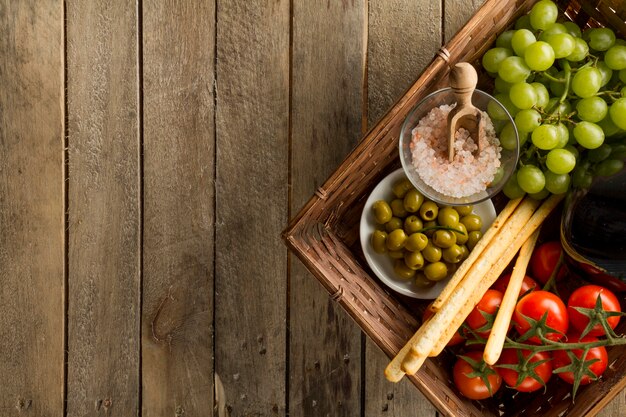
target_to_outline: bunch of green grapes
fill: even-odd
[[[611,176],[623,169],[626,150],[626,41],[617,38],[610,28],[594,28],[583,31],[573,22],[557,23],[558,8],[551,0],[541,0],[533,6],[530,13],[516,20],[514,29],[505,31],[497,37],[495,46],[484,54],[482,63],[487,72],[495,78],[495,96],[513,117],[519,134],[520,158],[517,169],[502,191],[510,198],[519,198],[527,193],[540,200],[548,195],[565,193],[572,187],[587,188],[596,176]],[[515,149],[515,131],[505,112],[493,104],[487,111],[497,123],[501,145],[504,149]]]

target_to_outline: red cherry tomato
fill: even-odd
[[[538,365],[531,367],[539,378],[540,381],[530,376],[525,377],[518,385],[518,380],[519,374],[517,370],[498,366],[499,365],[517,365],[521,362],[525,361],[532,352],[526,350],[508,349],[504,349],[496,366],[498,372],[507,385],[521,392],[532,392],[544,387],[550,378],[553,370],[551,359],[549,352],[538,352],[533,355],[526,366],[530,368],[528,365],[541,361],[544,361]]]
[[[519,295],[521,296],[527,293],[541,288],[537,282],[532,278],[526,275],[525,275],[523,279],[522,284]],[[508,274],[503,275],[493,284],[491,288],[499,291],[503,293],[506,292],[507,287],[511,277],[511,273],[506,273]]]
[[[517,304],[514,311],[512,319],[517,330],[520,335],[524,334],[531,328],[531,324],[523,317],[528,317],[534,320],[539,321],[546,312],[547,314],[546,325],[561,333],[549,332],[544,337],[554,341],[561,339],[568,329],[568,319],[567,308],[561,299],[552,293],[542,290],[538,290],[530,293],[523,297]],[[534,336],[527,340],[532,343],[542,343],[538,337]]]
[[[608,361],[608,355],[605,347],[601,346],[599,347],[595,347],[590,349],[585,357],[584,361],[590,361],[594,359],[599,359],[590,365],[589,366],[590,371],[598,377],[603,374],[607,367]],[[553,366],[555,370],[562,367],[569,365],[572,361],[565,350],[557,350],[553,352]],[[589,335],[579,340],[578,336],[570,335],[568,338],[568,342],[573,343],[580,342],[593,342],[599,340],[595,337]],[[571,384],[574,382],[574,376],[572,372],[560,372],[556,374],[563,380]],[[594,379],[588,376],[583,376],[580,383],[583,385],[591,383]],[[583,349],[572,349],[571,351],[579,358],[581,358],[583,353]]]
[[[562,253],[562,248],[560,242],[556,241],[548,241],[536,247],[531,257],[530,264],[532,275],[536,280],[544,284],[548,281]],[[557,280],[563,278],[567,272],[566,267],[562,266],[557,276]]]
[[[489,323],[483,314],[494,315],[501,304],[503,296],[502,292],[492,289],[488,289],[479,302],[470,313],[466,319],[467,326],[473,330],[477,330]],[[481,337],[486,337],[490,334],[490,329],[478,333]]]
[[[479,400],[488,398],[494,395],[501,386],[502,380],[496,371],[491,366],[484,364],[482,357],[484,353],[479,351],[470,351],[464,355],[485,366],[485,375],[489,385],[486,384],[484,379],[479,376],[471,377],[467,376],[477,371],[474,367],[460,356],[453,368],[453,378],[455,385],[464,396],[473,400]]]
[[[585,329],[589,322],[589,318],[585,315],[575,309],[575,307],[594,309],[598,298],[601,297],[602,308],[607,311],[621,312],[620,304],[616,296],[610,291],[603,287],[595,285],[588,285],[577,288],[571,295],[567,304],[570,323],[579,333]],[[586,334],[590,336],[600,336],[606,333],[600,324],[596,324],[591,331]],[[607,317],[607,321],[612,330],[616,327],[620,320],[619,316]]]
[[[454,334],[451,339],[447,344],[447,346],[452,346],[460,344],[464,342],[465,341],[465,337],[461,334],[461,329],[458,329]],[[434,312],[430,309],[430,305],[429,305],[424,312],[422,316],[422,321],[424,322],[434,315]]]

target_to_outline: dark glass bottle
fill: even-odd
[[[596,180],[588,190],[576,190],[569,195],[566,201],[561,222],[561,241],[571,263],[594,281],[613,281],[612,284],[624,287],[615,289],[626,290],[626,169],[609,178]]]

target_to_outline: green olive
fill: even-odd
[[[463,258],[463,250],[460,245],[454,244],[448,248],[444,249],[442,255],[444,260],[449,263],[454,264],[461,262]]]
[[[458,213],[460,217],[466,216],[472,213],[473,209],[473,206],[471,205],[467,205],[463,206],[455,206],[454,208]]]
[[[464,244],[467,242],[468,238],[468,233],[466,228],[464,224],[460,223],[459,222],[455,228],[453,229],[457,230],[453,232],[456,238],[456,243],[459,244]]]
[[[430,280],[435,281],[439,281],[445,278],[448,274],[448,268],[446,264],[442,262],[435,262],[428,265],[424,268],[424,273],[426,277]]]
[[[404,257],[405,264],[411,269],[416,270],[420,269],[424,266],[425,262],[423,256],[420,252],[405,252]]]
[[[388,253],[390,258],[395,259],[403,259],[404,257],[404,251],[400,250],[395,250],[397,251],[389,251]]]
[[[477,243],[482,237],[482,233],[479,231],[470,231],[468,235],[468,240],[466,244],[469,250],[471,251],[475,247]]]
[[[438,215],[439,208],[435,202],[429,201],[425,201],[421,206],[419,210],[420,215],[424,221],[431,221],[436,219]]]
[[[433,243],[437,246],[441,248],[448,248],[456,243],[456,236],[453,232],[446,230],[436,230],[433,236]]]
[[[404,224],[404,229],[408,235],[417,232],[423,228],[423,223],[421,219],[417,216],[415,215],[410,215],[405,219]]]
[[[421,251],[427,246],[428,240],[426,235],[422,233],[414,233],[409,235],[405,243],[405,248],[410,251],[417,252]]]
[[[461,244],[460,247],[462,251],[462,260],[464,260],[468,258],[470,252],[466,245],[465,244]]]
[[[389,233],[397,229],[401,229],[403,226],[402,220],[400,218],[396,217],[392,217],[386,224],[385,222],[385,230]]]
[[[424,197],[418,190],[412,189],[407,192],[404,198],[403,202],[405,209],[409,212],[414,213],[418,211],[422,205],[424,201]]]
[[[437,222],[433,220],[431,220],[423,223],[424,229],[430,228],[434,226],[437,226]],[[430,229],[432,230],[427,230],[423,232],[427,237],[432,237],[435,231],[435,229]]]
[[[458,212],[453,208],[449,207],[445,207],[440,210],[439,211],[437,219],[439,224],[443,226],[454,228],[459,224],[460,217]]]
[[[380,224],[384,224],[388,222],[392,217],[392,210],[390,206],[386,201],[382,200],[377,200],[372,206],[372,208],[376,222]]]
[[[415,282],[416,287],[420,288],[421,289],[426,289],[430,288],[434,286],[436,282],[428,279],[423,272],[421,272],[416,274],[414,282]]]
[[[391,251],[397,251],[402,249],[407,238],[406,234],[403,229],[399,228],[401,229],[396,229],[389,233],[386,240],[386,244],[387,248]]]
[[[406,194],[409,190],[413,189],[413,186],[411,182],[406,178],[405,178],[396,182],[392,187],[393,194],[398,198],[400,199],[404,198]]]
[[[480,217],[478,215],[474,214],[470,214],[470,215],[463,216],[460,220],[460,222],[464,224],[468,232],[476,231],[480,231],[482,226],[482,221]]]
[[[422,250],[422,254],[425,259],[429,262],[436,262],[440,260],[442,256],[442,252],[441,248],[437,247],[438,246],[433,245],[431,241],[429,241],[424,249]]]
[[[405,208],[404,207],[403,200],[399,199],[395,199],[391,201],[390,205],[392,210],[393,216],[403,218],[407,216],[407,212]]]
[[[371,238],[371,244],[373,248],[376,253],[384,253],[387,251],[386,244],[387,234],[385,231],[377,230],[372,233]]]
[[[394,271],[396,275],[403,279],[410,279],[414,277],[416,272],[415,270],[411,269],[407,266],[403,260],[399,259],[397,259],[394,263]]]

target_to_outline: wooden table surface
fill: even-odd
[[[278,236],[289,220],[335,168],[368,129],[411,84],[437,51],[480,6],[481,0],[277,0],[165,1],[3,0],[0,9],[0,416],[210,416],[215,411],[218,416],[436,416],[436,411],[408,381],[393,386],[383,378],[386,359],[295,258],[289,254]],[[622,393],[601,415],[623,417],[626,401]]]

